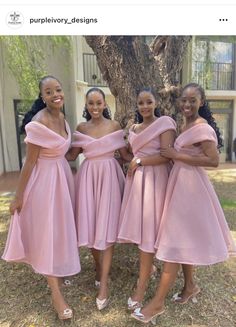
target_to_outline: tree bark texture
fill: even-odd
[[[183,62],[188,43],[191,37],[189,36],[155,36],[150,46],[145,41],[145,37],[141,36],[85,36],[87,43],[93,50],[97,58],[97,62],[103,77],[117,101],[117,107],[115,119],[119,121],[123,127],[128,126],[133,122],[136,105],[137,92],[144,87],[151,87],[156,94],[159,103],[159,107],[164,114],[171,115],[176,114],[176,99],[179,94],[179,86],[176,79],[182,67]]]

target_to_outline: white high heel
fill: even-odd
[[[134,310],[138,308],[141,308],[142,307],[142,303],[137,301],[133,301],[131,297],[129,297],[127,302],[128,308],[128,310]]]
[[[67,279],[64,279],[62,285],[63,286],[68,287],[72,285],[72,284],[71,280]]]
[[[98,298],[96,298],[96,301],[97,309],[100,311],[107,307],[107,306],[109,302],[109,297],[107,300],[106,298],[102,300],[101,300]]]
[[[163,309],[157,313],[152,316],[148,318],[144,316],[141,312],[141,308],[137,308],[131,315],[131,317],[143,323],[148,324],[150,321],[154,326],[156,323],[157,317],[163,313],[164,313],[165,309]]]
[[[57,310],[55,304],[54,306],[55,301],[52,300],[52,305],[57,314],[59,319],[61,320],[65,320],[70,319],[73,317],[73,313],[72,309],[68,307],[63,310],[64,311],[59,311]]]
[[[100,286],[100,281],[96,280],[95,279],[95,283],[94,281],[95,288],[99,288]]]
[[[190,299],[193,303],[197,303],[198,301],[196,297],[200,292],[201,291],[199,287],[197,287],[195,291],[183,300],[183,299],[180,295],[179,293],[175,293],[172,297],[172,301],[176,303],[182,304],[186,304]]]
[[[64,308],[63,312],[58,313],[58,317],[60,320],[64,320],[71,319],[73,316],[73,311],[69,308],[65,309]]]

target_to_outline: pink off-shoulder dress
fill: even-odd
[[[163,215],[156,243],[157,250],[156,255],[157,258],[164,261],[198,265],[207,265],[212,264],[226,260],[230,254],[235,254],[235,246],[217,196],[212,185],[209,180],[205,171],[202,167],[194,166],[179,161],[175,161],[169,179],[167,189]],[[201,123],[192,127],[180,134],[176,141],[174,146],[176,150],[188,154],[198,156],[203,154],[201,148],[198,143],[204,141],[210,141],[217,143],[215,131],[206,123]]]
[[[120,217],[120,222],[118,238],[118,242],[125,243],[133,243],[138,244],[139,249],[145,252],[151,253],[155,253],[154,245],[156,240],[162,214],[166,188],[170,167],[168,163],[154,166],[144,166],[138,167],[132,177],[126,177],[126,182]],[[131,130],[129,134],[129,140],[134,156],[141,158],[147,156],[158,154],[160,151],[160,135],[169,130],[176,130],[176,125],[173,119],[167,116],[164,116],[157,119],[143,131],[137,134]]]
[[[114,151],[126,146],[124,139],[123,131],[120,130],[106,135],[97,139],[79,132],[74,133],[75,140],[72,144],[73,147],[82,147],[85,159],[82,163],[76,176],[76,222],[78,238],[78,245],[100,250],[104,250],[116,242],[118,230],[118,222],[124,186],[124,175],[120,166],[114,156]]]
[[[24,262],[30,264],[35,271],[41,274],[52,276],[67,276],[77,274],[80,270],[80,264],[77,243],[74,216],[74,182],[70,167],[64,156],[70,146],[71,138],[69,126],[65,122],[68,135],[66,139],[38,122],[31,122],[26,125],[26,135],[25,142],[34,144],[40,146],[39,157],[34,167],[26,187],[23,200],[23,206],[19,214],[15,213],[12,217],[5,250],[2,257],[7,261],[11,261]]]

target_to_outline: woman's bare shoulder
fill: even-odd
[[[86,132],[88,129],[88,122],[82,122],[78,124],[76,130],[82,133]]]

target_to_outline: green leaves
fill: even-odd
[[[70,37],[64,36],[0,36],[0,41],[2,41],[3,47],[3,53],[8,67],[16,80],[19,87],[20,95],[22,99],[33,99],[37,97],[38,93],[38,82],[43,76],[48,74],[47,67],[48,55],[50,52],[54,54],[59,51],[70,48]]]

